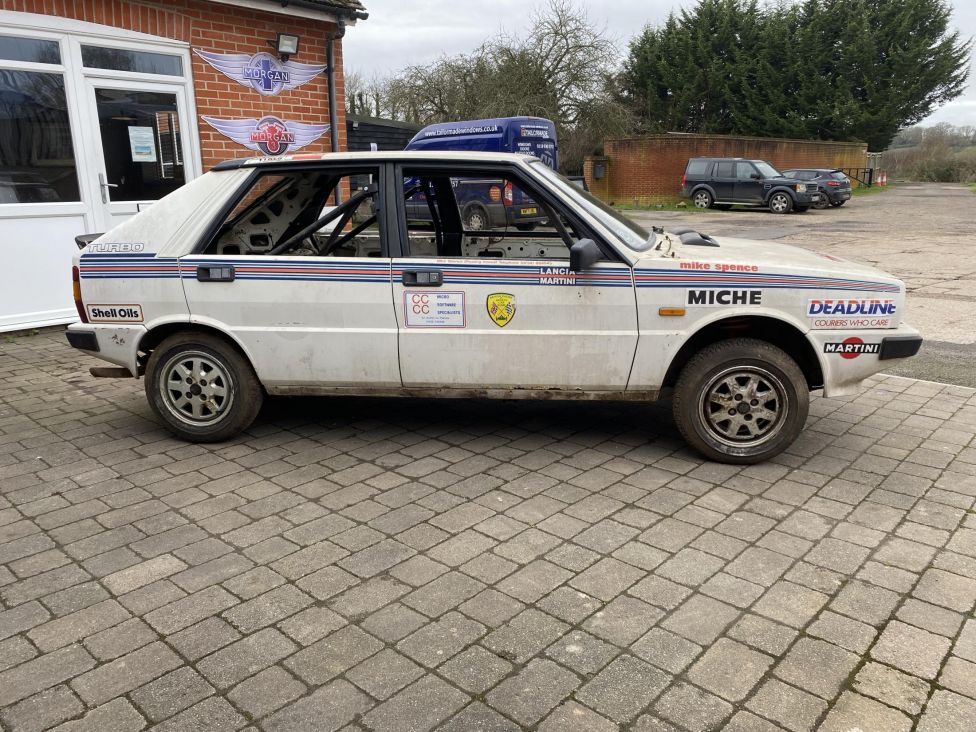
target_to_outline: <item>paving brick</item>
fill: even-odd
[[[966,732],[972,728],[972,720],[976,717],[976,701],[948,691],[939,690],[934,692],[916,728],[917,732]]]
[[[109,591],[116,595],[122,595],[172,575],[185,569],[187,565],[182,561],[172,555],[164,554],[108,575],[101,580]]]
[[[169,636],[166,641],[180,653],[191,661],[195,661],[238,639],[241,635],[228,622],[216,617],[210,617],[190,627]]]
[[[228,692],[227,697],[238,708],[255,718],[259,718],[273,712],[288,703],[302,696],[307,689],[304,685],[278,666],[272,666],[242,682]]]
[[[428,624],[396,644],[397,649],[422,665],[433,668],[439,665],[479,639],[485,632],[485,627],[479,623],[475,622],[456,612],[450,612],[441,617],[437,622]]]
[[[0,612],[0,640],[7,638],[30,629],[43,623],[51,617],[50,612],[39,603],[35,601],[26,603],[12,609]]]
[[[181,667],[143,686],[131,693],[130,698],[152,722],[158,722],[186,709],[214,693],[213,687],[191,668]]]
[[[488,704],[525,726],[534,725],[577,688],[580,682],[576,676],[552,661],[536,659],[529,663],[521,672],[501,683],[485,697]]]
[[[13,668],[0,673],[0,707],[4,707],[83,673],[95,666],[95,660],[81,646],[73,645],[41,656]]]
[[[66,685],[59,685],[41,692],[5,709],[0,713],[0,717],[7,728],[16,732],[27,732],[47,729],[83,712],[85,708],[82,703]]]
[[[249,633],[293,615],[313,603],[313,599],[292,585],[284,585],[236,606],[225,612],[223,617],[243,633]]]
[[[711,643],[738,617],[739,611],[732,607],[702,595],[695,594],[690,598],[661,623],[663,627],[699,644]]]
[[[712,644],[688,672],[688,678],[703,688],[729,701],[740,701],[746,697],[773,664],[772,658],[726,638],[722,638]]]
[[[541,612],[530,608],[516,616],[507,624],[489,634],[482,642],[485,646],[503,658],[521,664],[526,662],[544,648],[548,646],[560,637],[568,630],[569,626]]]
[[[98,667],[78,677],[71,682],[72,689],[90,706],[96,706],[139,687],[181,665],[182,661],[163,643],[155,642]]]
[[[350,625],[342,628],[310,646],[300,651],[286,661],[284,665],[306,683],[319,686],[381,650],[384,644],[355,626]]]
[[[663,693],[654,705],[654,710],[666,719],[681,725],[688,729],[699,730],[720,729],[723,721],[731,715],[733,708],[731,704],[690,684],[679,682]]]
[[[821,699],[774,679],[768,679],[746,704],[748,708],[794,732],[806,732],[813,729],[815,722],[827,708],[827,703]]]
[[[54,728],[58,732],[137,732],[145,727],[145,720],[135,708],[124,698],[118,698],[96,708],[92,710],[79,719],[67,722]]]
[[[160,633],[168,635],[187,627],[238,603],[237,599],[223,588],[212,586],[150,612],[145,616],[145,620]]]
[[[204,677],[218,688],[223,689],[233,685],[288,656],[297,650],[297,646],[280,632],[271,628],[267,628],[254,634],[243,638],[206,657],[197,663],[197,669]]]
[[[244,719],[224,698],[212,697],[197,704],[153,728],[154,732],[180,732],[184,730],[207,730],[207,732],[229,732],[243,727],[245,723]]]
[[[365,714],[362,718],[369,727],[397,732],[407,732],[411,730],[430,729],[451,716],[463,707],[470,700],[466,695],[448,685],[438,678],[428,675],[401,691],[397,695]]]
[[[347,678],[375,698],[385,700],[424,674],[423,669],[404,656],[389,649],[385,649],[349,670],[346,674]]]
[[[871,657],[907,672],[925,679],[934,679],[950,647],[950,641],[945,638],[897,621],[891,621],[882,632],[870,653]]]
[[[620,657],[598,674],[577,692],[576,698],[584,704],[616,722],[623,723],[630,721],[645,707],[667,686],[671,679],[667,674],[634,657],[625,655]]]
[[[269,732],[335,732],[359,715],[364,713],[373,705],[368,697],[345,680],[337,680],[315,691],[310,695],[290,704],[265,720],[262,727]]]
[[[875,698],[890,706],[901,709],[911,715],[917,715],[925,704],[930,691],[930,685],[923,680],[879,663],[868,662],[858,671],[852,689],[863,695]]]
[[[868,730],[875,729],[893,732],[908,732],[912,727],[912,720],[903,714],[875,701],[851,692],[845,692],[831,710],[819,728],[820,732],[849,732],[855,728]]]
[[[130,618],[129,614],[116,600],[107,600],[50,621],[31,630],[27,635],[43,653],[71,644],[105,629],[116,625]]]

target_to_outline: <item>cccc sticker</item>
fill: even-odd
[[[506,326],[514,317],[516,310],[515,298],[514,295],[505,293],[495,293],[488,295],[486,303],[487,312],[494,323],[500,327]]]

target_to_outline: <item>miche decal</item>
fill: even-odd
[[[848,359],[853,359],[862,354],[875,354],[880,352],[880,343],[865,343],[860,337],[850,337],[841,342],[828,342],[824,344],[824,352],[829,354],[833,353],[838,354],[843,358]]]
[[[809,317],[838,315],[847,316],[887,316],[894,315],[896,311],[896,303],[890,299],[815,299],[809,301],[807,313]]]
[[[700,290],[687,290],[686,305],[691,306],[712,306],[745,305],[757,306],[762,304],[762,291],[749,289],[727,290],[700,289]]]

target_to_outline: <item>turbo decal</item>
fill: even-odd
[[[286,90],[291,90],[307,83],[326,70],[327,66],[323,64],[304,64],[290,60],[282,62],[269,52],[260,52],[252,55],[242,54],[219,54],[194,49],[194,53],[223,74],[243,85],[253,89],[263,96],[275,96]]]
[[[836,300],[830,299],[816,300],[809,300],[807,316],[829,316],[833,315],[852,316],[890,316],[896,313],[896,303],[889,299],[842,299]]]
[[[93,253],[142,253],[145,249],[145,244],[141,243],[130,243],[114,242],[100,243],[96,241],[87,245],[86,251]]]
[[[861,338],[855,337],[850,337],[841,342],[828,342],[824,344],[824,353],[831,354],[837,354],[846,359],[853,359],[862,354],[875,354],[880,352],[880,343],[865,343]]]
[[[286,151],[299,149],[317,140],[331,128],[328,124],[310,124],[284,120],[270,115],[257,119],[252,118],[232,120],[215,118],[203,115],[202,119],[221,134],[249,149],[271,156],[283,155]]]
[[[500,327],[504,327],[510,323],[516,312],[515,296],[507,293],[495,293],[487,296],[486,303],[486,307],[489,316],[494,323]]]
[[[686,306],[718,306],[741,305],[760,306],[762,302],[762,291],[753,289],[729,290],[703,289],[687,290],[686,299]]]

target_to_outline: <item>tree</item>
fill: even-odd
[[[490,117],[530,115],[551,119],[556,123],[562,169],[573,173],[581,170],[583,157],[599,149],[605,137],[623,134],[633,129],[630,108],[620,101],[618,91],[617,47],[603,29],[595,26],[580,7],[567,0],[551,0],[542,11],[533,16],[528,32],[522,37],[500,34],[470,53],[440,58],[431,63],[410,66],[382,81],[373,80],[370,109],[387,116],[423,124]]]
[[[969,73],[967,62],[973,44],[949,28],[950,8],[945,0],[804,0],[798,4],[757,5],[756,0],[700,0],[695,7],[672,16],[660,27],[648,27],[632,42],[624,66],[623,97],[637,116],[640,129],[784,136],[867,141],[871,149],[884,149],[902,126],[914,124],[963,91]]]

